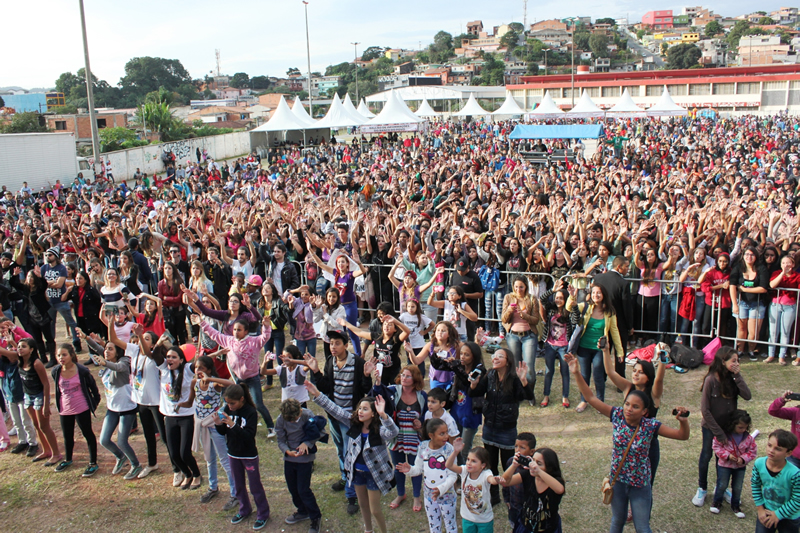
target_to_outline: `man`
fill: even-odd
[[[267,268],[267,276],[272,279],[278,291],[278,295],[282,295],[285,291],[295,289],[300,286],[300,281],[299,276],[295,267],[292,263],[286,260],[287,247],[283,244],[279,243],[274,246],[272,255],[268,257]]]
[[[184,282],[187,286],[190,278],[190,266],[188,262],[182,259],[181,254],[181,248],[173,243],[169,249],[169,259],[176,267]]]
[[[152,272],[149,265],[149,262],[139,249],[139,240],[135,237],[129,238],[128,245],[129,251],[131,252],[134,264],[138,267],[138,282],[145,292],[150,292],[150,284],[152,277]]]
[[[628,340],[633,333],[633,303],[630,288],[630,282],[625,279],[631,262],[623,256],[616,256],[612,263],[612,269],[594,277],[594,284],[603,287],[608,294],[611,303],[616,312],[617,322],[622,347],[626,352]],[[615,369],[620,376],[625,376],[625,353],[616,355],[615,362]]]
[[[452,274],[450,286],[460,286],[464,290],[466,299],[471,309],[477,313],[480,308],[480,301],[484,295],[482,284],[478,275],[470,268],[468,260],[463,257],[456,262],[456,271]],[[467,339],[470,341],[474,340],[477,327],[477,321],[466,320]]]
[[[330,349],[332,356],[326,360],[324,376],[319,370],[317,360],[309,354],[305,354],[305,362],[312,373],[318,389],[338,405],[349,412],[357,408],[358,402],[372,390],[372,379],[364,374],[364,360],[347,351],[348,335],[338,331],[328,331]],[[344,463],[345,454],[350,445],[349,427],[331,418],[331,435],[337,448],[341,477],[331,488],[335,491],[344,490],[348,501],[347,511],[349,515],[354,515],[358,510],[357,497],[354,487],[346,482]]]
[[[247,246],[240,246],[237,250],[237,255],[236,259],[229,258],[226,252],[225,245],[225,237],[220,234],[218,241],[220,248],[221,259],[227,264],[231,266],[232,273],[234,276],[241,272],[246,279],[253,275],[256,263],[255,258],[255,248],[252,239],[248,234],[246,241]]]
[[[220,250],[218,246],[213,245],[208,248],[208,260],[203,264],[206,275],[213,285],[215,298],[219,301],[221,309],[227,309],[228,305],[228,294],[232,283],[231,281],[232,275],[230,267],[221,260],[220,255]]]
[[[61,262],[60,248],[52,247],[45,252],[47,263],[42,267],[41,272],[43,278],[47,284],[46,295],[49,299],[50,307],[49,313],[51,320],[50,328],[55,338],[57,313],[62,316],[72,334],[72,343],[77,353],[82,351],[81,343],[76,331],[77,324],[73,317],[69,302],[62,302],[61,297],[65,291],[64,287],[67,275],[66,267]],[[48,369],[56,364],[56,360],[51,360],[45,365]]]

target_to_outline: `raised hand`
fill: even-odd
[[[383,396],[377,395],[375,399],[375,407],[377,412],[379,416],[384,417],[385,415],[385,408],[386,404],[385,400]]]
[[[310,380],[305,380],[304,385],[306,389],[311,397],[316,398],[321,394],[319,390],[317,388]]]
[[[313,373],[319,372],[318,362],[315,357],[308,353],[305,353],[303,358],[309,370]],[[308,383],[308,380],[305,382]]]

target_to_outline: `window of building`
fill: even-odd
[[[689,95],[706,95],[711,94],[711,88],[710,84],[704,83],[706,84],[689,84]]]
[[[662,86],[658,85],[646,85],[646,91],[645,95],[649,97],[660,97],[663,91]]]
[[[678,85],[667,85],[669,93],[673,96],[680,95],[687,95],[688,93],[687,85],[683,84]]]
[[[758,94],[759,90],[759,82],[738,82],[737,87],[736,94]]]
[[[589,95],[590,97],[595,98],[600,96],[600,88],[598,87],[588,87],[590,88],[585,88],[585,90]],[[576,88],[576,96],[580,95],[581,91],[580,89]]]
[[[764,82],[762,90],[766,91],[769,90],[785,90],[787,85],[785,81],[772,81],[768,82]]]
[[[713,85],[712,94],[719,95],[727,95],[734,94],[735,87],[734,83],[715,83]]]
[[[57,131],[61,131],[66,130],[66,121],[55,121],[55,128]]]
[[[106,128],[107,127],[107,123],[105,118],[101,119],[98,118],[97,121],[97,125],[98,129]]]
[[[620,87],[616,86],[617,87],[602,87],[602,92],[601,90],[602,97],[619,97],[620,95]]]
[[[630,96],[634,97],[638,97],[640,94],[640,86],[627,86],[626,88],[629,92]]]
[[[568,87],[563,89],[563,98],[572,98],[573,93],[571,87]],[[574,92],[576,98],[579,98],[580,94],[580,89],[576,88]]]

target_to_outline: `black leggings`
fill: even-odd
[[[162,442],[167,446],[166,433],[164,421],[164,416],[159,412],[159,406],[139,405],[139,414],[146,443],[148,459],[148,466],[157,466],[157,446],[156,433],[160,434]],[[179,470],[172,461],[173,472],[179,472]]]
[[[54,336],[49,323],[44,326],[40,326],[29,320],[28,331],[36,342],[38,350],[40,355],[49,354],[50,361],[55,361],[56,344]]]
[[[165,423],[167,443],[170,456],[172,460],[186,477],[196,478],[200,477],[200,472],[198,466],[191,449],[193,440],[194,422],[194,416],[165,416]]]
[[[97,461],[97,441],[92,429],[92,412],[88,409],[77,415],[61,415],[60,419],[62,431],[66,452],[66,461],[72,461],[73,457],[74,443],[74,430],[76,421],[88,445],[90,457],[90,464],[95,464]]]
[[[484,447],[489,455],[489,467],[492,471],[494,475],[499,475],[499,461],[501,461],[505,471],[505,466],[515,453],[514,449],[503,449],[492,445],[484,444]],[[491,485],[490,491],[492,500],[497,501],[499,498],[499,487],[496,485]]]

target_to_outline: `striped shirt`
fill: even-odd
[[[345,409],[350,410],[353,403],[353,393],[355,373],[355,355],[349,352],[344,366],[339,368],[335,360],[333,363],[334,381],[333,400],[336,404]]]

